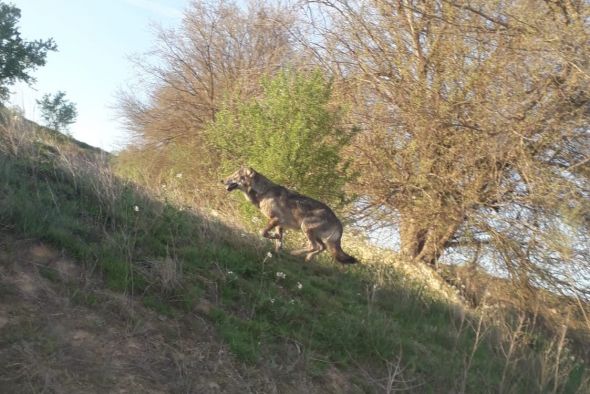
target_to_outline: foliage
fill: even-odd
[[[181,172],[195,184],[201,192],[213,197],[219,185],[210,181],[212,176],[217,176],[219,168],[219,152],[213,148],[204,135],[207,125],[214,120],[225,98],[248,98],[260,91],[260,81],[263,76],[272,74],[287,64],[297,65],[289,32],[293,25],[292,12],[282,5],[274,5],[270,2],[258,2],[255,7],[242,7],[231,1],[204,1],[190,3],[181,27],[173,30],[158,29],[153,50],[148,55],[138,58],[135,63],[142,72],[141,79],[147,82],[138,89],[122,93],[120,99],[121,116],[136,139],[136,146],[124,155],[141,169],[150,169],[149,173],[141,172],[153,182],[157,180],[165,182],[167,174]]]
[[[319,70],[311,73],[284,71],[271,78],[264,79],[262,83],[262,92],[258,98],[238,102],[235,106],[229,105],[219,111],[207,134],[222,154],[222,168],[224,172],[229,172],[244,164],[250,165],[277,183],[289,186],[302,193],[330,202],[342,201],[345,179],[342,168],[347,162],[342,156],[342,149],[349,141],[353,133],[340,128],[340,112],[330,106],[332,87]]]
[[[0,1],[0,102],[6,100],[9,94],[9,87],[19,80],[28,83],[34,82],[34,78],[29,73],[40,66],[45,65],[47,53],[50,51],[54,51],[58,48],[52,39],[44,40],[26,41],[21,38],[17,25],[21,15],[20,9],[12,5]]]
[[[352,120],[363,127],[352,145],[356,154],[353,166],[360,173],[354,188],[364,197],[360,204],[363,217],[398,226],[402,253],[418,261],[434,265],[445,251],[454,250],[479,263],[495,264],[494,271],[511,276],[523,291],[544,287],[590,297],[587,278],[590,271],[589,227],[590,153],[589,115],[590,49],[588,45],[590,6],[586,1],[416,1],[411,3],[374,0],[360,3],[336,0],[314,9],[315,33],[307,43],[334,74],[354,108]],[[570,275],[575,271],[587,280]],[[318,44],[317,37],[326,37]]]
[[[41,100],[37,100],[37,104],[40,105],[41,115],[47,126],[55,130],[62,131],[67,130],[67,126],[75,122],[77,115],[76,105],[72,102],[66,99],[65,98],[65,92],[59,91],[53,95],[49,94],[44,95]]]
[[[67,139],[56,140],[46,132],[0,129],[0,178],[0,220],[10,233],[47,242],[94,271],[97,267],[111,289],[140,297],[144,305],[169,318],[189,319],[196,314],[212,321],[234,355],[248,365],[248,370],[270,368],[277,376],[296,365],[310,375],[323,376],[327,368],[339,368],[345,377],[369,392],[387,388],[428,392],[476,392],[483,387],[493,388],[504,387],[507,392],[522,392],[536,386],[539,392],[568,390],[575,393],[576,387],[583,387],[585,365],[571,360],[561,337],[560,352],[556,354],[543,338],[518,329],[513,336],[520,342],[508,342],[508,337],[447,301],[424,280],[424,271],[413,278],[402,272],[399,264],[385,263],[380,255],[364,258],[365,265],[343,268],[326,261],[304,264],[291,257],[266,254],[270,247],[253,236],[196,213],[155,199],[140,188],[117,178],[100,155],[74,145]],[[174,335],[180,335],[188,324],[175,326]],[[25,138],[14,139],[11,134]]]

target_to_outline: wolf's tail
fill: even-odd
[[[358,262],[357,259],[347,254],[342,250],[341,245],[341,241],[339,237],[338,239],[334,240],[327,240],[326,245],[328,250],[337,261],[343,264],[354,264]]]

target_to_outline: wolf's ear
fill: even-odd
[[[253,176],[255,172],[251,167],[247,167],[246,166],[245,171],[246,176]]]

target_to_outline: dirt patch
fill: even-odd
[[[39,285],[39,283],[33,278],[32,273],[28,272],[20,272],[15,275],[12,283],[26,296],[31,297],[35,296]]]
[[[37,243],[24,250],[25,257],[27,254],[31,263],[49,263],[59,257],[59,253],[55,250],[42,243]]]

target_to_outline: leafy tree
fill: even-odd
[[[347,161],[342,159],[342,149],[349,141],[352,134],[338,127],[340,118],[339,111],[330,107],[332,87],[330,82],[326,80],[321,72],[302,73],[285,71],[279,73],[274,77],[263,80],[261,97],[243,102],[221,109],[210,128],[209,136],[222,154],[224,169],[228,171],[241,164],[247,163],[276,182],[289,186],[302,193],[327,201],[336,202],[343,198],[344,178],[341,165]]]
[[[153,51],[137,59],[136,64],[142,72],[141,88],[122,92],[119,105],[122,118],[137,144],[118,157],[119,162],[133,163],[141,169],[145,180],[158,185],[172,173],[183,172],[185,180],[191,178],[191,185],[183,191],[188,195],[199,189],[198,200],[203,201],[206,194],[208,202],[224,196],[223,189],[211,184],[211,178],[219,169],[219,154],[206,139],[205,132],[209,123],[215,120],[217,112],[227,96],[237,100],[247,99],[259,93],[261,77],[270,75],[288,64],[295,66],[301,62],[294,48],[291,31],[295,22],[292,9],[281,3],[251,1],[243,2],[248,7],[241,6],[232,1],[205,0],[189,3],[182,25],[172,30],[159,29],[155,38]]]
[[[9,87],[19,80],[28,83],[34,82],[34,78],[29,73],[40,66],[45,65],[47,53],[50,51],[54,51],[58,48],[52,39],[44,40],[26,41],[22,39],[18,30],[17,24],[21,16],[20,9],[12,5],[0,1],[0,102],[6,100],[9,94]]]
[[[55,130],[62,131],[66,130],[69,125],[75,122],[77,115],[76,105],[65,98],[65,92],[59,91],[55,95],[45,94],[41,100],[37,100],[37,102],[40,106],[41,111],[41,115],[47,126]]]
[[[355,188],[365,197],[365,208],[399,226],[402,252],[414,260],[434,265],[445,251],[453,248],[482,261],[499,263],[496,267],[526,287],[544,286],[589,294],[587,275],[590,271],[590,132],[590,45],[590,7],[587,1],[530,1],[510,0],[362,1],[335,0],[324,3],[315,36],[327,39],[315,46],[323,61],[350,89],[356,123],[364,126],[355,141],[356,153],[354,165],[360,172]]]

